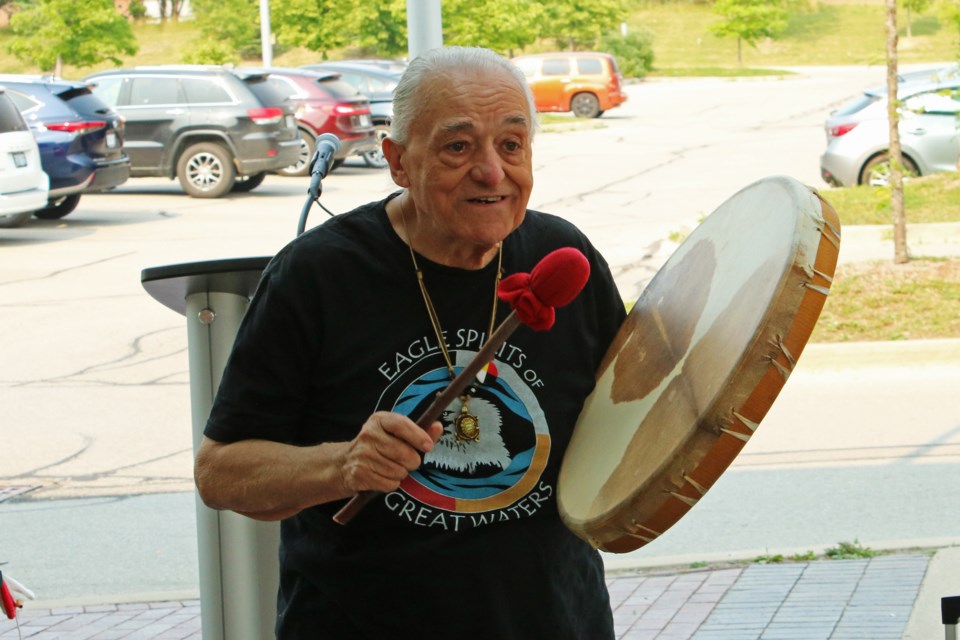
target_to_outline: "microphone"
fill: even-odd
[[[329,133],[323,133],[315,139],[315,152],[310,163],[311,180],[307,191],[313,200],[317,199],[320,195],[322,178],[326,177],[333,165],[335,153],[340,149],[340,142],[336,135]]]

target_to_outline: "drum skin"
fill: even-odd
[[[583,408],[562,465],[558,485],[558,504],[562,519],[573,532],[597,548],[614,553],[630,552],[656,539],[693,507],[728,467],[752,435],[787,380],[814,327],[829,292],[839,253],[840,223],[836,211],[814,191],[789,177],[775,176],[758,181],[739,191],[703,221],[670,257],[641,294],[607,352],[597,373],[597,385]]]

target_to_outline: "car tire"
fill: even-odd
[[[595,118],[599,116],[601,112],[599,101],[595,95],[591,93],[578,93],[571,98],[570,110],[576,117],[583,118]]]
[[[32,210],[24,212],[7,214],[0,214],[0,229],[7,229],[18,228],[27,222],[33,214]]]
[[[177,176],[185,192],[191,197],[204,198],[217,198],[223,196],[233,188],[236,172],[230,153],[220,144],[204,142],[191,145],[180,155],[177,164]]]
[[[253,190],[262,184],[266,176],[266,171],[246,176],[237,176],[232,187],[232,191],[238,193],[246,193]]]
[[[48,220],[53,220],[62,218],[75,210],[79,203],[81,194],[72,194],[49,202],[48,206],[34,212],[33,215],[39,219]]]
[[[866,163],[860,173],[858,183],[862,185],[881,186],[887,186],[889,182],[889,157],[888,153],[884,152],[873,157]],[[921,175],[915,163],[907,156],[903,156],[903,166],[905,175],[916,177]]]
[[[385,124],[378,124],[376,127],[376,134],[377,146],[376,150],[364,153],[362,156],[367,166],[380,169],[389,166],[382,152],[382,141],[390,134],[390,126]]]
[[[315,147],[315,137],[307,131],[300,129],[300,155],[297,162],[276,171],[279,175],[291,177],[299,177],[309,175],[310,167],[310,162],[314,153]]]

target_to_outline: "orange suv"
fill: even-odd
[[[607,53],[589,52],[568,52],[524,55],[511,59],[524,74],[531,88],[538,111],[571,112],[577,117],[594,118],[626,101],[627,97],[622,90],[622,76],[613,57]]]

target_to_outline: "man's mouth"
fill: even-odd
[[[473,203],[484,204],[494,204],[500,202],[506,198],[503,196],[487,196],[483,197],[472,198],[468,200]]]

